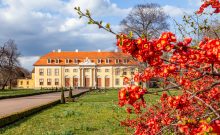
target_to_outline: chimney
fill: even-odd
[[[98,49],[98,52],[101,52],[101,49]]]
[[[76,49],[75,52],[78,52],[78,49]]]
[[[61,49],[58,49],[58,53],[62,52],[61,51]]]

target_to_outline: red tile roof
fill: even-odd
[[[85,62],[83,61],[87,58],[91,60],[91,62],[96,64],[97,65],[104,66],[119,65],[123,65],[127,66],[132,65],[137,65],[137,62],[133,60],[130,56],[121,52],[49,52],[49,53],[43,56],[36,62],[35,62],[34,66],[65,66],[79,65],[74,63],[74,59],[78,59],[78,63]],[[118,64],[115,63],[116,58],[120,60],[120,63]],[[126,64],[123,63],[124,59],[128,59],[128,63]],[[65,63],[67,58],[68,59],[70,60],[70,63],[68,64]],[[99,64],[97,63],[98,59],[100,59],[102,60],[101,64]],[[106,59],[109,58],[110,61],[108,65],[106,62]],[[55,60],[58,59],[61,61],[59,63],[55,63]],[[48,59],[52,59],[51,63],[46,63],[48,62]]]

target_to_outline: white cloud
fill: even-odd
[[[21,66],[29,70],[30,72],[32,70],[33,66],[33,64],[41,57],[37,56],[22,56],[24,57],[19,57],[19,59]]]
[[[115,36],[108,33],[104,31],[98,29],[97,26],[88,26],[86,19],[79,19],[74,10],[74,6],[80,6],[84,9],[89,9],[96,16],[97,20],[101,20],[100,16],[103,17],[120,17],[127,14],[130,10],[130,8],[120,8],[115,4],[107,0],[70,0],[68,1],[58,0],[2,0],[4,6],[0,8],[0,27],[1,31],[0,36],[0,44],[10,39],[14,39],[19,49],[24,56],[31,55],[42,55],[54,49],[60,48],[64,50],[74,50],[76,47],[80,50],[91,50],[99,48],[102,49],[107,48],[113,44]],[[119,26],[111,26],[115,29]]]
[[[186,9],[173,6],[169,5],[167,5],[163,6],[163,8],[164,12],[172,17],[179,17],[180,15],[180,17],[184,15],[185,13],[189,14],[193,13],[193,10],[189,9]]]
[[[86,22],[84,19],[73,18],[69,18],[67,19],[66,19],[64,23],[61,25],[59,30],[62,32],[70,31],[71,30],[75,30],[82,27],[83,26],[85,26]]]
[[[90,10],[91,14],[95,16],[124,16],[128,14],[130,12],[131,8],[127,8],[123,9],[118,7],[115,3],[111,3],[110,0],[72,0],[72,3],[69,3],[67,7],[68,8],[70,12],[72,12],[74,7],[81,7],[81,10],[84,11],[87,9]],[[76,13],[75,14],[76,16]]]

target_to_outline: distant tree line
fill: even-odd
[[[18,59],[20,55],[20,54],[18,51],[17,46],[14,41],[15,40],[9,40],[6,42],[1,46],[0,47],[0,87],[3,91],[7,86],[10,90],[13,86],[16,86],[17,79],[23,77],[25,77],[29,75],[29,72],[25,69],[21,67]]]

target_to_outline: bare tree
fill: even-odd
[[[208,26],[206,30],[203,31],[204,36],[210,37],[213,38],[218,38],[219,40],[220,36],[220,21],[216,19],[217,20],[212,21],[210,25]]]
[[[19,65],[18,57],[20,56],[20,53],[19,53],[16,45],[14,41],[12,40],[8,40],[8,41],[4,43],[4,44],[0,49],[0,70],[1,78],[0,82],[3,90],[7,85],[8,83],[11,87],[12,80],[16,78],[16,74],[17,74],[16,70]]]
[[[149,38],[147,39],[154,37],[158,37],[161,32],[169,29],[169,25],[167,21],[169,17],[170,16],[166,15],[162,8],[157,4],[153,3],[149,3],[151,4],[136,5],[131,11],[126,18],[121,21],[122,31],[123,32],[126,34],[128,34],[131,30],[134,34],[134,36],[138,36],[139,37],[143,36]]]
[[[195,40],[193,40],[193,45],[198,45],[198,42],[202,40],[204,37],[217,38],[219,39],[220,33],[220,23],[218,18],[214,16],[210,17],[205,14],[203,15],[207,17],[203,17],[199,15],[196,14],[188,15],[187,14],[183,16],[183,23],[178,23],[178,22],[174,20],[175,23],[177,27],[177,31],[182,37],[183,38],[187,37],[191,37]]]

